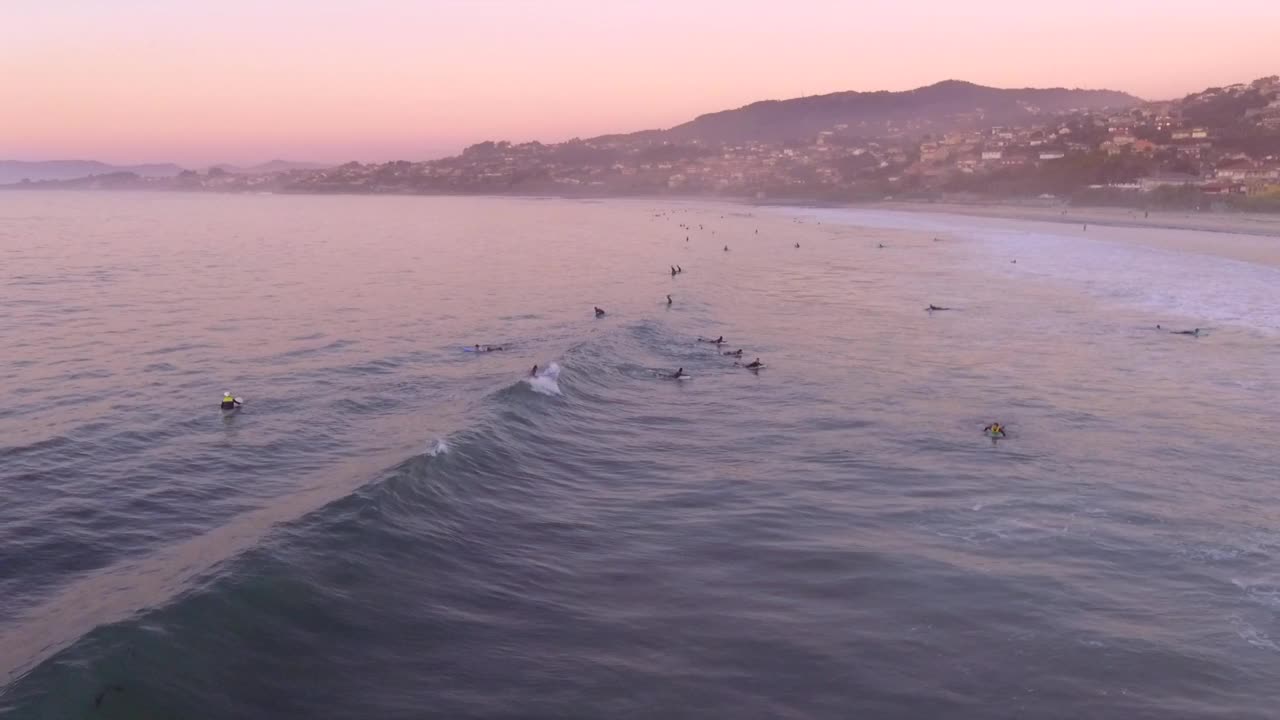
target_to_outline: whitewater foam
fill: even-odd
[[[787,209],[786,213],[831,220],[853,226],[937,233],[972,242],[974,269],[998,272],[1007,277],[1047,280],[1080,289],[1092,296],[1172,318],[1184,318],[1204,326],[1216,323],[1233,325],[1270,334],[1280,333],[1280,315],[1271,299],[1280,284],[1280,268],[1256,259],[1258,253],[1234,253],[1221,247],[1226,244],[1255,246],[1260,238],[1226,233],[1203,233],[1163,228],[1103,227],[1086,235],[1075,225],[969,217],[956,215],[849,209]]]
[[[532,390],[541,394],[553,396],[557,396],[561,395],[561,390],[558,384],[558,380],[561,368],[558,364],[553,362],[548,367],[541,371],[538,375],[529,377],[524,380]]]

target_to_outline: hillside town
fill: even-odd
[[[245,175],[211,169],[206,174],[189,171],[170,179],[105,176],[85,179],[90,187],[153,187],[184,190],[365,193],[455,193],[587,195],[703,195],[767,200],[847,201],[890,199],[1025,197],[1101,203],[1199,205],[1215,202],[1265,209],[1280,204],[1280,77],[1206,90],[1175,101],[1150,103],[1120,110],[1091,110],[1035,115],[1026,124],[986,126],[973,114],[928,124],[952,128],[923,133],[915,122],[887,122],[877,128],[839,123],[811,137],[782,142],[755,141],[669,140],[660,133],[640,133],[553,144],[485,142],[473,145],[457,156],[424,162],[351,163],[328,169]]]

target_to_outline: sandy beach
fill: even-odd
[[[889,210],[940,213],[1073,224],[1192,230],[1260,235],[1280,237],[1280,214],[1232,213],[1206,213],[1159,210],[1144,211],[1130,208],[1092,207],[1076,207],[1057,205],[980,204],[976,203],[883,202],[857,206]]]

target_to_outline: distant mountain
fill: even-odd
[[[817,133],[843,125],[844,134],[881,136],[896,129],[917,132],[937,132],[955,129],[1019,124],[1040,116],[1075,110],[1096,110],[1106,108],[1129,108],[1143,103],[1141,99],[1118,91],[1051,88],[999,89],[956,80],[950,80],[909,91],[843,92],[783,100],[761,101],[736,109],[703,115],[689,122],[658,133],[663,139],[674,141],[739,142],[753,140],[778,142],[813,138]]]
[[[65,180],[79,178],[91,175],[100,175],[114,173],[132,173],[145,177],[173,177],[181,172],[182,168],[173,164],[149,164],[125,166],[108,164],[96,161],[67,160],[63,161],[28,161],[0,160],[0,184],[18,183],[25,179],[35,182],[47,180]]]
[[[321,163],[299,162],[280,159],[275,159],[268,162],[246,167],[227,164],[220,164],[212,166],[230,173],[241,174],[265,174],[295,170],[314,170],[330,168],[331,165]]]

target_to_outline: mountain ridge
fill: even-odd
[[[997,88],[951,78],[907,91],[846,91],[778,100],[759,100],[740,107],[703,114],[687,122],[656,132],[662,139],[677,141],[736,142],[753,140],[786,141],[808,137],[841,124],[877,133],[898,122],[911,122],[915,131],[946,131],[982,124],[1015,124],[1042,115],[1077,109],[1126,108],[1142,105],[1143,99],[1120,91],[1064,88]],[[621,136],[654,135],[653,130]]]
[[[241,166],[229,163],[221,163],[210,166],[210,169],[216,168],[227,172],[239,174],[261,174],[295,170],[315,170],[331,167],[335,164],[295,161],[277,158],[269,161],[247,166]]]
[[[25,179],[34,182],[49,180],[68,180],[92,175],[122,172],[131,172],[143,177],[173,177],[182,172],[183,168],[173,163],[148,163],[124,165],[116,165],[93,160],[72,160],[38,161],[0,160],[0,184],[20,183]]]
[[[86,177],[129,173],[146,178],[170,178],[180,175],[186,168],[174,163],[113,164],[94,160],[69,159],[40,161],[0,160],[0,185],[20,183],[25,180],[32,182],[75,180]],[[280,159],[273,160],[255,165],[242,166],[226,163],[211,165],[207,169],[217,169],[228,173],[245,175],[278,173],[293,170],[315,170],[327,168],[330,164],[292,161]]]

